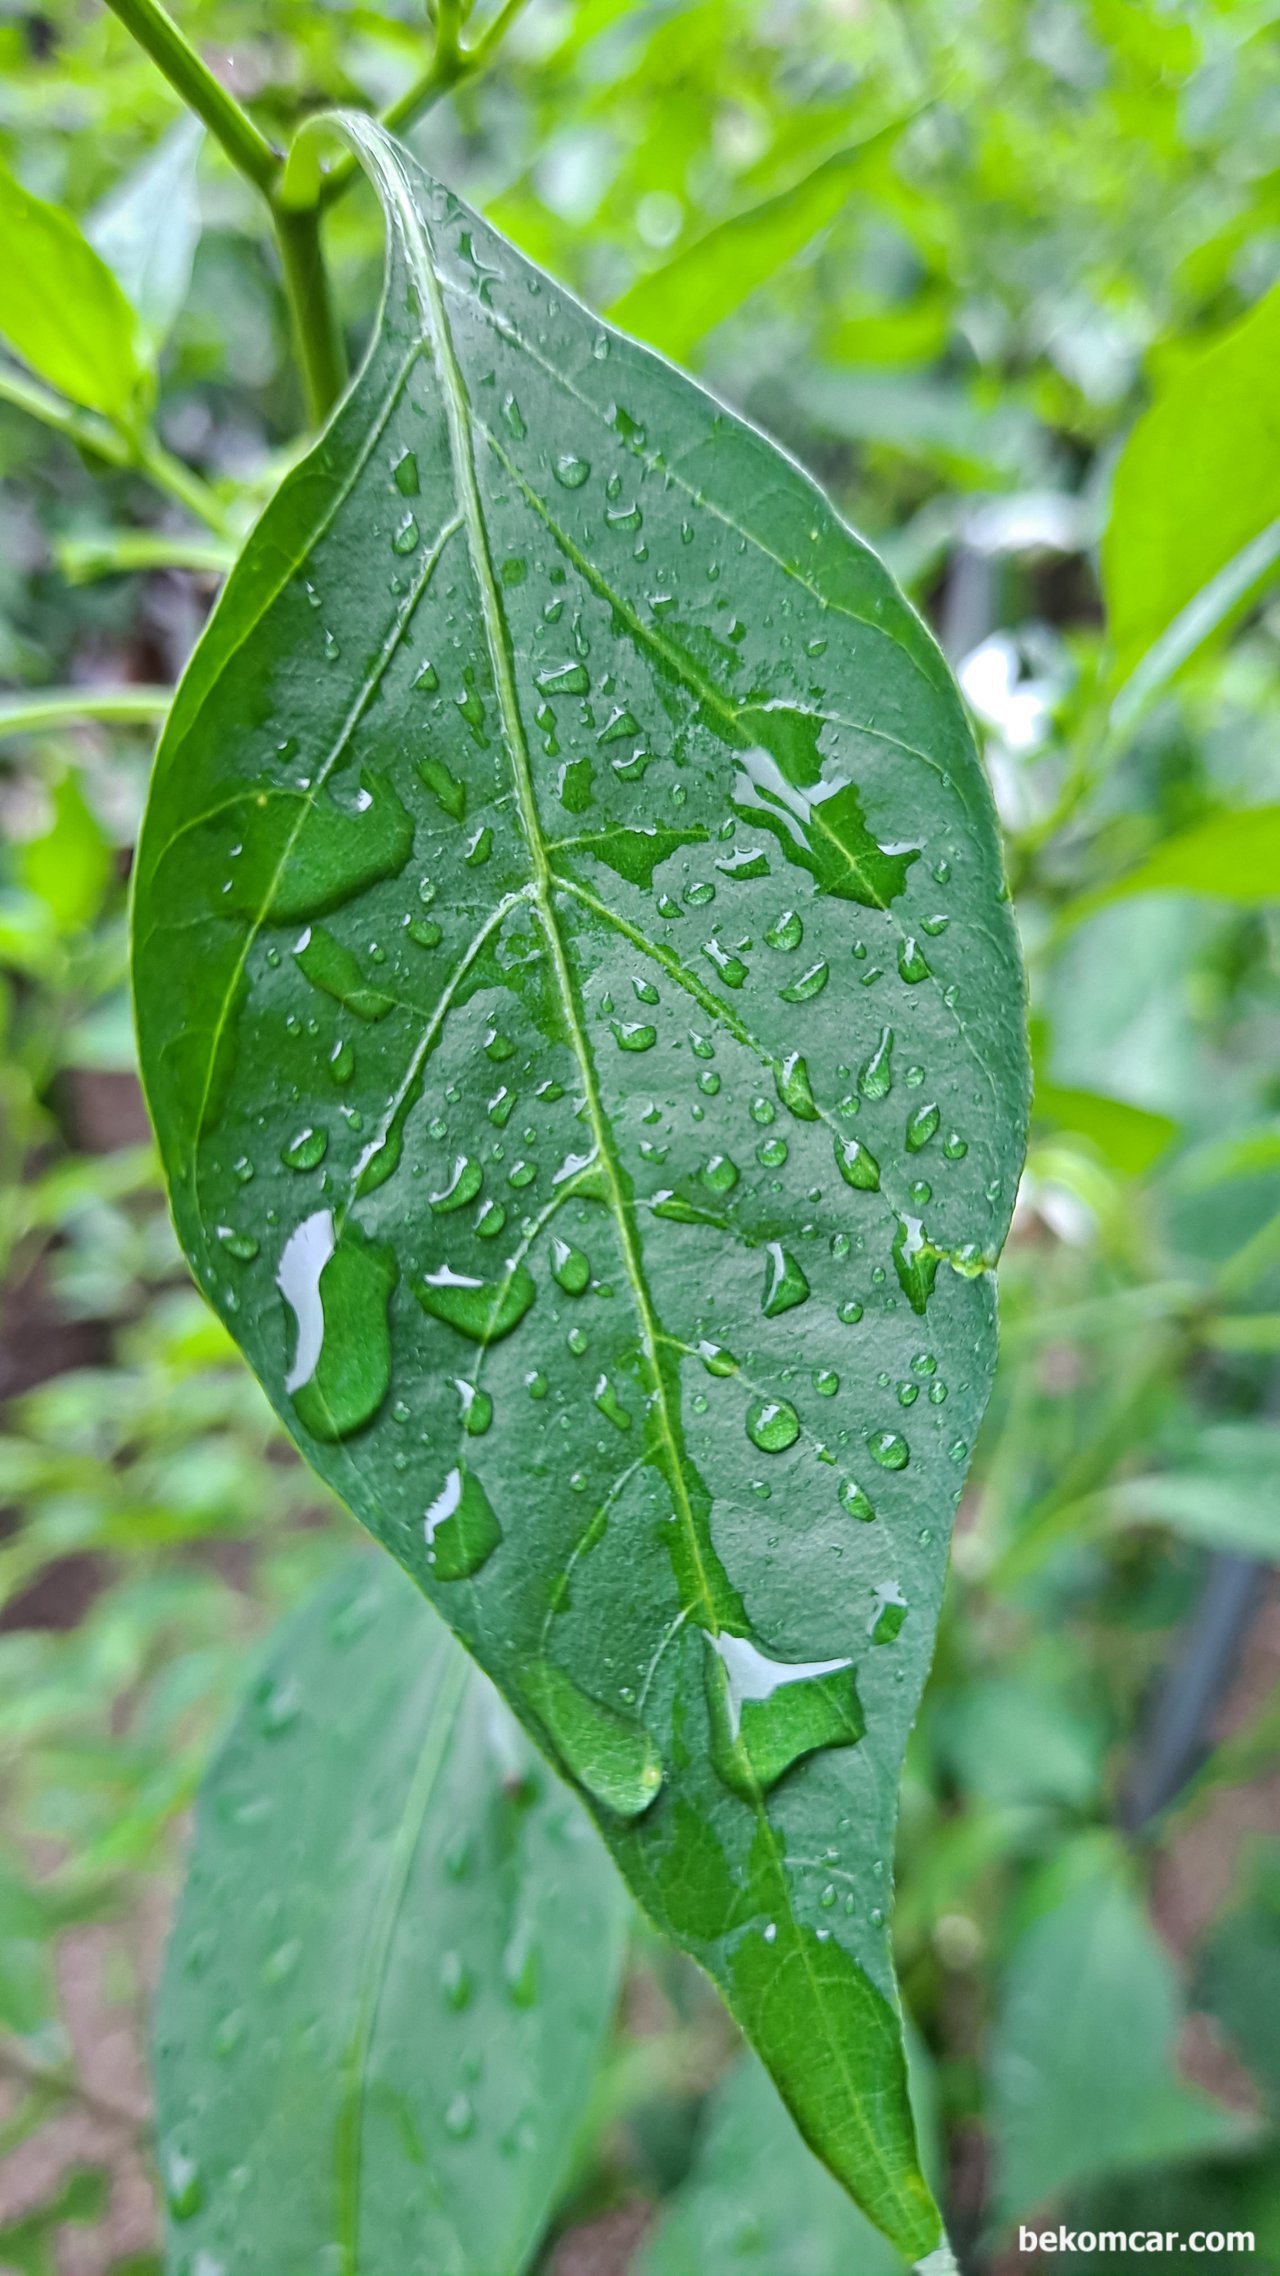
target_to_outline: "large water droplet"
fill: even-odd
[[[331,1211],[315,1212],[299,1225],[286,1243],[277,1273],[277,1284],[294,1318],[294,1357],[283,1382],[302,1427],[319,1440],[341,1439],[370,1420],[382,1403],[390,1381],[390,1336],[386,1310],[398,1273],[391,1250],[367,1240],[349,1219],[338,1242]]]
[[[553,1261],[553,1277],[562,1290],[572,1296],[581,1296],[589,1286],[591,1271],[589,1260],[584,1252],[560,1238],[555,1238],[552,1245]]]
[[[809,1283],[799,1263],[777,1241],[767,1244],[767,1268],[761,1307],[765,1316],[773,1318],[804,1302],[810,1295]]]
[[[443,1488],[425,1514],[423,1521],[428,1563],[435,1579],[445,1583],[469,1577],[478,1572],[502,1538],[501,1526],[476,1475],[459,1467],[451,1471]]]
[[[579,488],[588,480],[591,470],[589,462],[571,453],[564,453],[557,457],[553,470],[557,481],[564,487],[571,490]]]
[[[610,1025],[619,1048],[625,1051],[635,1053],[646,1051],[654,1046],[657,1039],[656,1029],[648,1023],[629,1023],[612,1020]]]
[[[794,909],[787,909],[766,931],[764,937],[767,945],[781,952],[792,951],[800,945],[803,938],[804,929],[802,919]]]
[[[869,1100],[878,1100],[887,1095],[892,1085],[891,1057],[894,1041],[894,1031],[886,1025],[881,1031],[876,1050],[863,1064],[858,1073],[858,1087],[863,1097]]]
[[[805,1059],[798,1053],[791,1053],[775,1066],[775,1082],[781,1101],[798,1120],[817,1121],[819,1114],[812,1090]]]
[[[629,1411],[622,1406],[616,1390],[606,1374],[601,1374],[596,1383],[593,1395],[593,1401],[598,1410],[619,1430],[626,1431],[632,1427],[632,1417]]]
[[[940,1107],[931,1102],[920,1107],[911,1115],[906,1126],[905,1140],[907,1151],[918,1152],[925,1147],[937,1131],[940,1121]]]
[[[451,1180],[446,1187],[428,1196],[434,1214],[445,1215],[461,1208],[474,1199],[481,1189],[483,1173],[480,1163],[464,1155],[455,1159]]]
[[[713,1759],[722,1778],[735,1790],[748,1795],[767,1790],[800,1759],[822,1748],[857,1744],[865,1729],[851,1661],[847,1658],[805,1663],[783,1663],[768,1657],[746,1638],[724,1634],[708,1639],[707,1692],[712,1721]]]
[[[892,1250],[898,1281],[916,1313],[923,1314],[934,1287],[941,1257],[925,1238],[922,1223],[918,1218],[907,1216],[898,1219]]]
[[[519,1324],[536,1298],[536,1285],[526,1268],[520,1264],[499,1280],[489,1282],[456,1272],[445,1265],[414,1283],[414,1292],[425,1311],[476,1342],[489,1343],[501,1340]]]
[[[826,986],[829,976],[829,965],[825,959],[819,959],[812,965],[795,981],[780,991],[780,1000],[789,1003],[799,1003],[808,1001],[817,996]]]
[[[873,1645],[881,1645],[894,1641],[902,1629],[907,1610],[906,1601],[895,1583],[881,1584],[876,1593],[876,1604],[869,1627],[870,1639]]]
[[[351,950],[343,945],[322,924],[307,927],[293,950],[298,965],[311,985],[342,1004],[362,1021],[379,1022],[393,1007],[393,998],[368,980]]]
[[[662,1783],[662,1765],[655,1743],[645,1727],[589,1696],[549,1661],[538,1661],[525,1670],[524,1690],[571,1775],[601,1804],[625,1817],[635,1817],[650,1807]]]
[[[880,1173],[878,1161],[858,1140],[851,1138],[837,1138],[835,1142],[835,1159],[841,1174],[847,1183],[856,1189],[868,1191],[879,1189]]]
[[[916,984],[929,977],[931,970],[915,938],[908,936],[900,940],[898,948],[898,969],[903,980],[909,984]]]

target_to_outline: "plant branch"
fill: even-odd
[[[83,585],[108,576],[170,568],[225,575],[234,563],[235,551],[230,544],[206,537],[191,537],[161,529],[111,529],[86,537],[67,537],[56,546],[57,566],[70,583]]]
[[[81,448],[119,469],[137,468],[219,536],[227,536],[229,528],[227,513],[211,488],[163,447],[152,434],[130,434],[106,420],[70,404],[21,373],[0,366],[0,399],[30,414]]]
[[[346,377],[345,354],[334,310],[320,239],[320,209],[317,203],[294,208],[272,199],[271,208],[284,277],[309,424],[320,426],[339,396]]]
[[[525,4],[525,0],[506,0],[485,33],[469,48],[460,44],[458,8],[443,0],[437,12],[436,42],[431,61],[422,74],[381,115],[381,123],[392,133],[403,133],[449,92],[480,74],[489,64],[510,25]],[[321,179],[317,198],[325,209],[345,192],[360,171],[358,159],[348,152]]]
[[[0,699],[0,738],[90,719],[123,723],[152,721],[166,716],[175,691],[168,687],[139,685],[133,686],[71,688],[40,691]]]
[[[158,0],[106,0],[109,6],[164,74],[187,107],[204,122],[236,168],[268,198],[280,170],[281,158],[244,109],[215,77]]]
[[[132,453],[127,439],[106,420],[72,405],[16,370],[0,365],[0,400],[23,410],[67,437],[79,447],[95,454],[110,464],[123,467],[129,463]]]

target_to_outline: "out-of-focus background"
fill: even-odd
[[[1280,1591],[1280,999],[1274,894],[1280,873],[1280,397],[1280,6],[1255,0],[527,0],[491,72],[414,130],[431,167],[593,304],[699,372],[807,464],[887,558],[946,646],[983,736],[1030,973],[1037,1093],[1031,1155],[1002,1278],[1003,1358],[960,1519],[940,1646],[903,1789],[896,1944],[951,2227],[972,2276],[1010,2276],[1018,2222],[1255,2232],[1257,2269],[1280,2268]],[[125,976],[129,854],[147,780],[149,729],[63,725],[0,741],[0,2269],[82,2276],[159,2267],[144,2058],[147,2008],[195,1782],[270,1624],[352,1546],[353,1526],[303,1471],[177,1257],[137,1088]],[[111,246],[111,193],[161,165],[169,266],[154,285],[164,439],[238,510],[271,487],[301,420],[278,277],[252,193],[180,122],[175,98],[97,0],[10,0],[0,15],[0,149],[29,188],[66,204]],[[859,2276],[770,2102],[723,2086],[732,2033],[694,1972],[640,1934],[594,2120],[539,2264],[543,2276],[716,2275]],[[0,400],[0,677],[12,689],[175,680],[217,587],[218,547],[139,475],[108,470]],[[385,106],[421,67],[428,34],[416,0],[183,0],[183,25],[270,131],[330,102]],[[333,265],[353,349],[376,304],[381,228],[358,190],[331,220]]]

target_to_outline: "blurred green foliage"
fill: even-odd
[[[528,1],[489,72],[415,130],[434,169],[583,295],[690,363],[807,462],[936,623],[983,732],[1030,971],[1038,1086],[1032,1152],[1002,1280],[1004,1356],[960,1526],[939,1652],[903,1795],[897,1949],[936,2119],[950,2221],[967,2267],[995,2275],[1018,2220],[1255,2230],[1260,2263],[1280,2259],[1276,2092],[1280,1997],[1274,1855],[1238,1836],[1275,1823],[1275,1560],[1280,1551],[1280,987],[1277,972],[1280,435],[1271,352],[1280,264],[1280,44],[1274,0]],[[266,1628],[350,1548],[350,1528],[285,1452],[261,1398],[181,1272],[135,1094],[125,982],[127,861],[147,776],[146,727],[56,724],[0,744],[0,1397],[0,1799],[6,1866],[0,1881],[0,2184],[56,2112],[93,2101],[56,1960],[85,1924],[109,1924],[118,2007],[136,2025],[146,1991],[127,1928],[168,1900],[193,1787]],[[24,701],[52,687],[171,683],[200,624],[222,557],[294,445],[301,405],[274,256],[253,198],[109,14],[63,0],[0,19],[0,154],[23,191],[73,212],[140,313],[91,368],[76,397],[86,416],[154,383],[164,451],[209,484],[217,538],[184,510],[168,463],[30,415],[17,363],[0,371],[0,675]],[[752,2074],[729,2075],[724,2022],[690,1973],[638,1931],[629,1994],[557,2227],[604,2256],[626,2206],[655,2209],[644,2267],[850,2276],[850,2237]],[[270,134],[331,102],[386,106],[422,68],[428,33],[417,6],[189,0],[183,25]],[[62,2224],[96,2220],[113,2168],[67,2171],[35,2208],[0,2197],[0,2265],[54,2268]],[[372,201],[354,189],[326,225],[348,343],[356,352],[375,297],[382,245]],[[750,2200],[772,2159],[779,2196]],[[40,351],[0,306],[14,348]]]

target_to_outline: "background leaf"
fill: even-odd
[[[1117,463],[1109,518],[1102,545],[1102,580],[1117,677],[1127,676],[1195,598],[1280,516],[1280,415],[1271,378],[1280,348],[1280,291],[1273,290],[1209,349],[1186,356],[1135,426]]]
[[[904,122],[898,121],[829,155],[790,185],[733,215],[677,250],[669,260],[640,277],[608,310],[612,321],[680,361],[688,361],[697,344],[844,210],[862,175],[884,163],[886,149],[900,136]]]
[[[1244,2132],[1242,2122],[1201,2092],[1181,2083],[1173,2067],[1179,2005],[1173,1967],[1133,1895],[1125,1865],[1103,1841],[1091,1841],[1064,1855],[1047,1874],[1041,1912],[1012,1952],[990,2048],[992,2109],[999,2166],[998,2211],[1006,2222],[1050,2205],[1071,2187],[1138,2166],[1224,2146]]]
[[[0,275],[0,337],[43,379],[77,403],[122,420],[129,418],[141,372],[135,316],[110,269],[87,241],[71,214],[30,194],[9,170],[0,164],[0,225],[6,255]]]
[[[175,2246],[189,2266],[235,2260],[250,2239],[254,2266],[298,2276],[331,2266],[353,2276],[517,2276],[541,2233],[563,2178],[616,1997],[625,1909],[621,1888],[583,1815],[549,1776],[485,1681],[390,1563],[362,1557],[344,1567],[286,1626],[212,1766],[201,1793],[190,1869],[159,2000],[156,2043],[160,2149]]]
[[[157,763],[136,876],[135,973],[143,1062],[183,1243],[307,1455],[419,1580],[588,1801],[645,1909],[713,1974],[816,2147],[909,2256],[934,2247],[939,2219],[915,2163],[886,1926],[898,1768],[931,1649],[951,1516],[995,1353],[991,1265],[1008,1222],[1022,1152],[1026,1081],[1021,984],[986,790],[949,672],[883,570],[791,463],[664,364],[601,327],[369,126],[352,123],[389,220],[384,316],[359,383],[250,540],[182,686]]]
[[[113,273],[139,318],[153,351],[166,339],[186,297],[201,225],[196,165],[205,132],[199,121],[187,115],[178,121],[138,165],[94,209],[86,225],[87,237]]]

